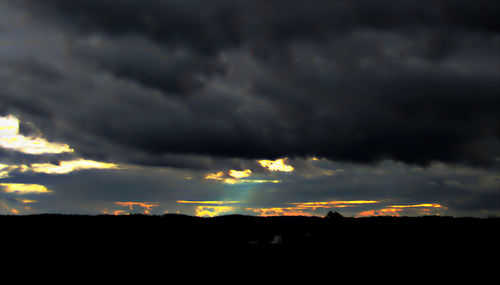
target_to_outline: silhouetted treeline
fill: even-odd
[[[500,219],[459,218],[430,216],[426,217],[390,217],[346,218],[332,213],[325,217],[257,217],[237,215],[231,215],[212,218],[203,218],[181,215],[169,214],[161,216],[139,215],[116,216],[104,215],[93,216],[71,215],[46,215],[0,216],[0,224],[3,241],[2,245],[21,245],[35,249],[65,248],[69,251],[83,251],[92,250],[121,252],[136,251],[163,253],[173,250],[187,250],[200,249],[207,250],[234,249],[251,251],[268,250],[272,251],[329,249],[341,254],[359,253],[420,255],[425,254],[462,254],[480,252],[492,252],[498,249]]]

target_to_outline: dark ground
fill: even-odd
[[[70,280],[89,279],[93,284],[105,276],[112,282],[145,276],[158,280],[171,280],[172,276],[181,276],[182,284],[195,279],[208,280],[236,277],[238,282],[250,279],[259,282],[275,275],[278,281],[300,279],[311,283],[310,277],[333,281],[341,277],[347,280],[367,281],[397,279],[405,284],[411,280],[433,280],[438,277],[445,282],[450,278],[469,280],[475,284],[484,284],[481,279],[489,283],[496,275],[499,253],[500,219],[459,218],[447,217],[392,217],[346,218],[334,215],[329,218],[311,217],[256,217],[236,215],[207,218],[168,214],[163,216],[135,215],[123,216],[110,216],[48,215],[0,216],[0,256],[4,264],[1,271],[6,276],[20,269],[23,274],[14,275],[21,279],[45,277],[51,280],[62,273],[68,273]]]
[[[333,249],[341,253],[357,252],[421,254],[425,251],[429,253],[480,252],[498,251],[500,236],[500,218],[481,219],[477,218],[430,217],[374,217],[368,218],[320,217],[256,217],[236,215],[207,218],[168,214],[163,216],[135,215],[123,216],[110,216],[48,215],[10,216],[0,216],[0,232],[5,244],[30,246],[37,250],[37,245],[45,247],[67,248],[69,250],[125,250],[130,249],[153,250],[159,252],[175,249],[224,250],[268,250],[272,251],[328,249]]]

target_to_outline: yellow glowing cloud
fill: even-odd
[[[250,183],[279,183],[283,181],[279,180],[275,180],[253,179],[240,179],[251,176],[252,171],[249,169],[247,169],[242,171],[232,170],[229,171],[229,178],[224,178],[225,175],[223,171],[220,171],[216,173],[208,173],[205,177],[205,179],[215,180],[225,184],[229,184]]]
[[[283,181],[279,180],[272,180],[256,179],[241,179],[240,182],[249,183],[280,183]]]
[[[241,179],[225,178],[227,179],[223,179],[223,183],[228,184],[250,183],[280,183],[283,181],[279,180],[271,180],[253,179]]]
[[[226,206],[197,206],[195,210],[195,215],[199,217],[213,217],[219,215],[223,213],[227,213],[234,210],[234,207]]]
[[[10,114],[8,117],[0,117],[0,147],[17,151],[30,154],[57,153],[72,152],[75,151],[68,146],[70,145],[54,142],[49,142],[43,138],[31,136],[26,136],[19,134],[19,120]]]
[[[387,207],[396,208],[441,208],[443,207],[439,204],[418,204],[414,205],[393,205]]]
[[[220,171],[216,173],[210,173],[205,176],[205,179],[220,180],[222,180],[223,175],[224,177],[224,172],[222,171]]]
[[[249,169],[245,169],[247,170],[240,171],[234,170],[230,170],[228,175],[234,178],[239,179],[247,177],[251,175],[252,171]]]
[[[308,208],[321,208],[342,207],[354,206],[358,205],[369,204],[379,203],[379,201],[369,200],[352,200],[348,201],[339,201],[317,202],[310,202],[294,203],[290,203],[293,205],[297,205],[297,208],[303,208],[301,209]]]
[[[24,199],[19,202],[26,204],[32,203],[36,203],[38,201],[34,200]]]
[[[240,203],[240,201],[194,201],[178,200],[177,203],[184,204],[204,204],[215,205],[232,204]]]
[[[283,158],[285,159],[278,159],[273,161],[271,160],[259,160],[258,163],[263,167],[269,170],[270,171],[291,172],[295,169],[290,165],[285,164],[285,160],[288,158]]]
[[[37,184],[33,184],[13,183],[0,183],[0,186],[4,188],[3,191],[7,193],[24,194],[32,194],[49,193],[53,191],[48,190],[45,186]]]
[[[19,131],[19,120],[10,114],[9,116],[5,117],[0,117],[0,136],[2,137],[4,136],[17,135]]]
[[[121,168],[117,164],[111,163],[106,163],[90,160],[78,159],[80,160],[67,161],[63,161],[58,165],[48,163],[32,164],[31,167],[32,171],[39,173],[54,174],[63,174],[78,170],[89,169],[116,169]]]
[[[10,167],[9,165],[1,164],[0,165],[0,178],[5,178],[9,177],[9,171],[10,173],[9,169]]]

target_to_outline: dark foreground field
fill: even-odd
[[[20,216],[0,216],[0,226],[2,245],[21,246],[25,249],[52,251],[56,250],[79,251],[148,252],[165,253],[171,251],[194,250],[217,251],[221,250],[257,252],[261,251],[328,250],[345,255],[352,253],[435,255],[444,254],[498,254],[500,219],[496,218],[483,219],[473,218],[431,217],[393,217],[347,218],[337,216],[321,218],[317,217],[257,217],[234,215],[211,218],[202,218],[170,214],[162,216],[137,215],[121,216],[40,215]]]

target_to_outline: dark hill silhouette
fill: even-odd
[[[21,248],[27,252],[42,251],[46,254],[56,251],[66,251],[73,254],[104,254],[129,258],[131,254],[142,254],[167,255],[174,251],[230,252],[231,254],[273,252],[289,254],[299,252],[307,253],[334,252],[335,256],[349,257],[353,261],[362,256],[423,256],[464,256],[468,254],[479,257],[484,253],[495,255],[499,253],[498,248],[500,218],[460,218],[431,216],[427,217],[382,217],[352,218],[330,213],[325,218],[317,217],[288,216],[278,217],[260,217],[236,215],[230,215],[211,218],[202,218],[184,215],[168,214],[162,216],[144,215],[113,216],[107,215],[88,216],[80,215],[55,215],[51,214],[19,216],[0,216],[0,224],[2,231],[2,245],[8,245],[14,248]]]

